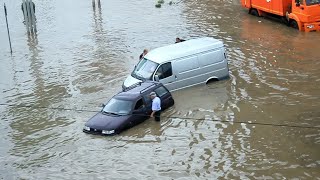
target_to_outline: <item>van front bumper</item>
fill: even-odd
[[[306,23],[304,24],[304,28],[305,32],[320,31],[320,22],[316,22],[314,23]]]

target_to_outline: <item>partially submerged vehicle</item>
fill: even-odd
[[[123,83],[123,89],[136,83],[149,80],[158,81],[164,84],[170,92],[199,84],[204,84],[210,81],[216,81],[225,79],[229,77],[229,72],[226,53],[223,42],[213,38],[206,37],[202,38],[194,39],[158,48],[151,51],[137,64],[132,72]]]
[[[154,91],[161,100],[161,105],[162,111],[174,105],[174,101],[171,94],[165,86],[164,88],[163,83],[147,81],[149,82],[138,83],[124,89],[120,92],[114,96],[103,106],[102,110],[86,122],[84,127],[83,132],[94,134],[109,135],[117,134],[142,122],[149,118],[151,111],[152,101],[149,94]]]
[[[256,16],[265,16],[272,15],[270,16],[280,17],[290,26],[301,31],[309,32],[314,31],[320,31],[320,0],[241,0],[242,6],[249,9],[249,13]]]

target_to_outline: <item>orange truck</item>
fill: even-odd
[[[264,16],[271,15],[275,16],[280,17],[291,27],[298,29],[301,31],[309,32],[314,31],[320,31],[320,0],[241,0],[242,6],[249,9],[249,14],[260,16]]]

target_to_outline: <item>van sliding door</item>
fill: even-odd
[[[193,55],[191,56],[185,57],[175,61],[173,61],[174,72],[176,77],[175,85],[175,89],[179,89],[191,86],[196,84],[199,83],[199,68],[198,57],[197,55]]]

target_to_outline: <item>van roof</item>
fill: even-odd
[[[212,38],[208,37],[204,37],[204,38],[193,39],[178,43],[169,45],[168,46],[160,47],[150,51],[145,57],[147,59],[160,64],[167,61],[186,56],[209,50],[223,46],[223,42],[219,40]]]

